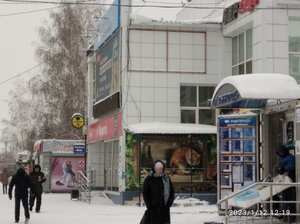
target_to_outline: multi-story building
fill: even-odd
[[[195,158],[213,155],[199,169],[214,169],[213,164],[214,151],[207,147],[207,141],[202,139],[200,135],[217,133],[211,126],[202,125],[215,125],[216,115],[207,102],[212,96],[215,87],[226,76],[250,73],[276,73],[289,74],[298,80],[300,76],[299,56],[300,48],[299,40],[300,12],[297,8],[300,4],[297,0],[286,1],[276,0],[269,1],[207,0],[205,6],[198,0],[192,0],[177,16],[177,20],[172,22],[152,20],[141,16],[132,16],[130,8],[118,7],[112,13],[117,13],[119,19],[103,29],[108,38],[94,40],[94,48],[89,55],[89,97],[88,166],[97,169],[97,187],[108,190],[114,200],[123,203],[131,194],[133,189],[142,182],[144,172],[148,167],[141,171],[143,160],[152,161],[160,156],[170,163],[166,152],[160,147],[165,143],[165,149],[173,145],[173,151],[181,147],[198,148],[190,145],[194,138],[199,139],[202,145],[195,154],[190,151]],[[264,173],[270,172],[276,159],[272,149],[276,145],[287,140],[285,132],[289,122],[295,123],[295,101],[282,105],[276,105],[266,110],[264,117],[265,125],[263,129]],[[204,182],[213,184],[215,180],[206,172],[202,172],[202,177],[196,176],[197,182],[190,184],[192,193],[202,191],[192,187]],[[211,195],[212,191],[203,192],[202,196],[208,200],[204,195]],[[105,15],[98,23],[102,22],[110,16]],[[141,154],[133,155],[136,147]],[[187,169],[194,169],[193,165],[188,164]],[[160,140],[154,140],[152,136],[159,136]],[[190,176],[193,180],[193,171],[189,170]],[[154,148],[158,148],[161,153],[155,152]],[[136,158],[131,162],[128,157]],[[172,134],[177,140],[171,139]],[[196,127],[201,129],[191,130]]]

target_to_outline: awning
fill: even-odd
[[[279,74],[271,73],[260,73],[256,74],[248,74],[244,75],[232,76],[227,77],[220,82],[216,88],[211,102],[211,108],[261,108],[266,106],[268,100],[291,100],[300,99],[300,88],[295,79],[288,75]]]
[[[128,130],[130,132],[134,134],[216,134],[217,130],[216,126],[209,125],[195,124],[170,123],[166,123],[156,122],[154,123],[140,123],[129,125]]]

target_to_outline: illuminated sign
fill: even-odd
[[[234,4],[225,9],[223,15],[223,23],[224,25],[229,23],[230,22],[231,22],[238,18],[238,14],[241,13],[239,14],[249,11],[247,12],[252,12],[259,3],[259,0],[242,0],[239,2],[237,2]]]
[[[252,11],[254,10],[255,6],[259,4],[259,0],[243,0],[239,2],[239,13],[243,13],[247,11],[251,12]]]

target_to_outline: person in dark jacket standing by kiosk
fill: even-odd
[[[18,223],[20,218],[20,206],[21,200],[25,213],[25,224],[29,222],[30,217],[28,205],[28,189],[30,188],[31,192],[34,192],[34,187],[29,176],[30,175],[27,175],[24,168],[19,168],[16,173],[12,178],[9,185],[9,199],[12,200],[12,191],[14,187],[15,189],[15,195],[14,193],[15,199],[15,223]]]
[[[42,199],[43,188],[43,184],[46,180],[45,176],[43,172],[41,172],[41,168],[39,165],[35,165],[33,170],[30,174],[30,177],[34,185],[35,190],[34,194],[31,194],[30,197],[30,211],[32,211],[34,204],[36,198],[36,212],[39,213],[40,211]]]
[[[277,155],[280,157],[279,163],[277,167],[277,170],[278,174],[284,175],[285,174],[289,177],[290,177],[293,182],[295,182],[296,178],[294,177],[296,176],[295,171],[295,156],[290,153],[288,148],[284,145],[280,145],[276,150]],[[290,187],[282,192],[282,200],[285,201],[296,201],[296,188],[294,187]],[[296,213],[296,203],[290,202],[292,203],[285,203],[282,205],[282,209],[285,214],[288,210],[291,213]],[[290,216],[284,216],[283,218],[286,223],[296,222],[295,221],[297,216],[293,215],[288,215]]]
[[[141,222],[141,224],[171,224],[170,213],[170,207],[172,206],[174,199],[174,189],[171,181],[169,177],[164,173],[165,169],[165,164],[161,161],[156,161],[152,168],[152,173],[145,179],[143,189],[143,196],[147,209]]]

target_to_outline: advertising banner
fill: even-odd
[[[96,32],[94,32],[92,39],[93,44],[95,49],[97,50],[114,32],[116,30],[120,27],[120,0],[114,0],[110,7],[108,9],[105,13],[98,21],[95,28]]]
[[[45,140],[41,140],[36,142],[34,147],[35,151],[40,153],[43,152],[64,153],[73,153],[74,144],[78,143],[84,143],[84,141],[82,140],[67,140],[51,139],[47,139]]]
[[[119,79],[120,71],[119,66],[120,56],[119,37],[120,31],[118,31],[96,52],[96,80],[94,92],[93,96],[94,104],[96,104],[100,102],[106,98],[114,93],[119,91],[120,87]]]
[[[122,135],[122,115],[123,114],[119,113],[114,116],[113,116],[89,126],[88,128],[87,141],[89,144],[94,142],[111,139],[118,137]]]
[[[138,187],[139,185],[137,177],[141,174],[141,186],[144,179],[150,172],[154,161],[159,160],[163,161],[166,166],[165,172],[170,176],[178,193],[188,193],[192,191],[200,193],[203,192],[207,192],[216,193],[217,189],[215,188],[217,175],[217,168],[216,135],[196,135],[189,138],[185,135],[167,136],[161,136],[157,135],[153,136],[142,136],[141,143],[140,147],[136,138],[138,137],[128,133],[127,138],[127,143],[126,162],[127,166],[126,181],[126,190],[132,190]]]
[[[61,192],[70,191],[77,187],[77,180],[76,175],[77,171],[84,171],[85,167],[84,157],[52,157],[51,166],[51,190],[54,191],[58,191],[56,192],[63,191]]]

